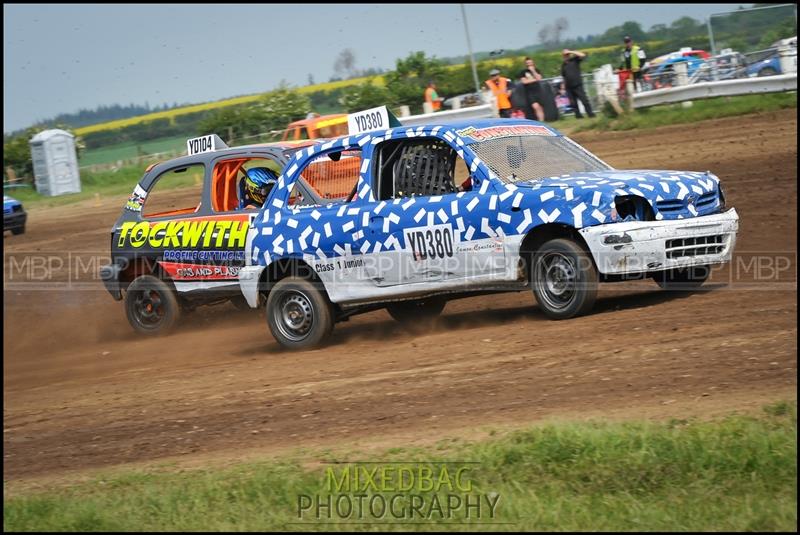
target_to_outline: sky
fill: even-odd
[[[307,85],[310,74],[315,82],[325,82],[334,74],[334,63],[340,52],[348,47],[355,52],[356,68],[393,68],[397,59],[419,50],[440,58],[468,54],[460,4],[157,4],[120,5],[84,4],[4,4],[4,77],[3,114],[4,132],[9,132],[60,114],[114,104],[197,103],[273,90],[282,80],[296,86]],[[753,4],[464,4],[473,52],[520,48],[538,43],[538,30],[563,15],[570,22],[564,38],[603,33],[608,28],[629,20],[638,21],[644,29],[688,15],[704,22],[709,15]]]

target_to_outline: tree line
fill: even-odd
[[[143,115],[185,106],[189,104],[181,104],[177,103],[158,105],[152,108],[147,101],[144,105],[133,104],[123,105],[118,104],[106,105],[101,105],[93,109],[82,108],[72,113],[62,113],[52,118],[39,121],[35,127],[39,130],[50,128],[55,128],[59,125],[75,128]],[[21,133],[26,129],[21,129],[8,134],[13,136]]]
[[[385,104],[391,108],[408,105],[412,114],[422,112],[423,90],[430,80],[436,81],[440,95],[446,97],[474,92],[475,88],[470,65],[466,57],[444,58],[429,57],[420,50],[396,60],[394,69],[383,73],[384,85],[368,82],[348,87],[301,94],[284,83],[255,102],[149,121],[118,129],[92,132],[78,141],[88,149],[126,142],[140,142],[183,134],[186,138],[215,132],[230,141],[283,128],[291,121],[304,118],[311,110],[322,114],[348,112]],[[584,64],[584,73],[607,63],[617,65],[622,47],[622,37],[628,35],[646,49],[649,59],[684,47],[709,48],[706,24],[690,17],[681,17],[669,25],[657,24],[645,31],[639,22],[627,21],[600,34],[568,39],[562,37],[569,24],[563,17],[544,27],[538,36],[543,43],[527,49],[493,51],[476,54],[477,68],[481,84],[492,68],[499,68],[506,77],[514,79],[523,66],[523,56],[534,55],[538,67],[546,78],[560,75],[561,48],[584,48],[617,45],[606,51],[590,53]],[[776,17],[775,9],[728,15],[712,19],[717,49],[732,47],[743,53],[765,47],[778,39],[797,34],[795,17]],[[44,125],[36,125],[15,136],[4,135],[4,166],[11,166],[22,176],[27,175],[30,157],[26,142]],[[143,107],[131,106],[102,106],[93,111],[82,110],[75,114],[61,114],[50,125],[79,126],[62,119],[68,118],[72,121],[87,121],[92,114],[107,114],[109,120],[121,118],[127,113]],[[357,68],[355,52],[348,49],[339,54],[334,66],[335,78],[352,77],[366,72]]]

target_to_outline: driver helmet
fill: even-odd
[[[261,207],[273,186],[277,183],[278,177],[272,170],[262,167],[257,167],[246,170],[245,175],[240,183],[240,207],[243,208],[249,205],[254,205]]]

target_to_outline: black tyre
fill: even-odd
[[[281,280],[272,287],[267,300],[267,321],[272,335],[281,345],[289,349],[305,349],[317,346],[329,335],[333,327],[333,310],[327,297],[313,282],[297,277],[288,277]]]
[[[543,244],[532,256],[532,267],[530,271],[532,289],[539,306],[546,315],[552,319],[566,319],[590,312],[596,298],[599,277],[590,254],[576,243],[568,239],[554,239]]]
[[[144,334],[163,334],[169,332],[175,325],[179,319],[181,310],[174,291],[168,284],[156,277],[149,275],[142,275],[135,279],[128,287],[125,298],[125,305],[128,321],[135,330]]]
[[[758,77],[773,76],[777,74],[777,72],[774,68],[770,67],[766,67],[758,71]]]
[[[15,235],[19,235],[24,234],[25,230],[25,227],[23,226],[19,226],[21,227],[16,227],[11,229],[12,234]]]
[[[667,290],[682,291],[689,291],[698,289],[708,278],[710,274],[710,267],[706,265],[702,265],[676,269],[659,272],[653,276],[654,281],[663,289]]]
[[[445,299],[438,297],[429,298],[410,301],[403,301],[390,304],[387,306],[387,310],[391,317],[408,328],[419,329],[432,326],[432,320],[439,316],[445,307],[446,303]]]

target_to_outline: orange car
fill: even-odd
[[[314,116],[301,120],[290,123],[284,132],[281,141],[286,142],[322,138],[333,138],[348,135],[348,129],[347,114],[338,114],[324,115],[314,114]]]

